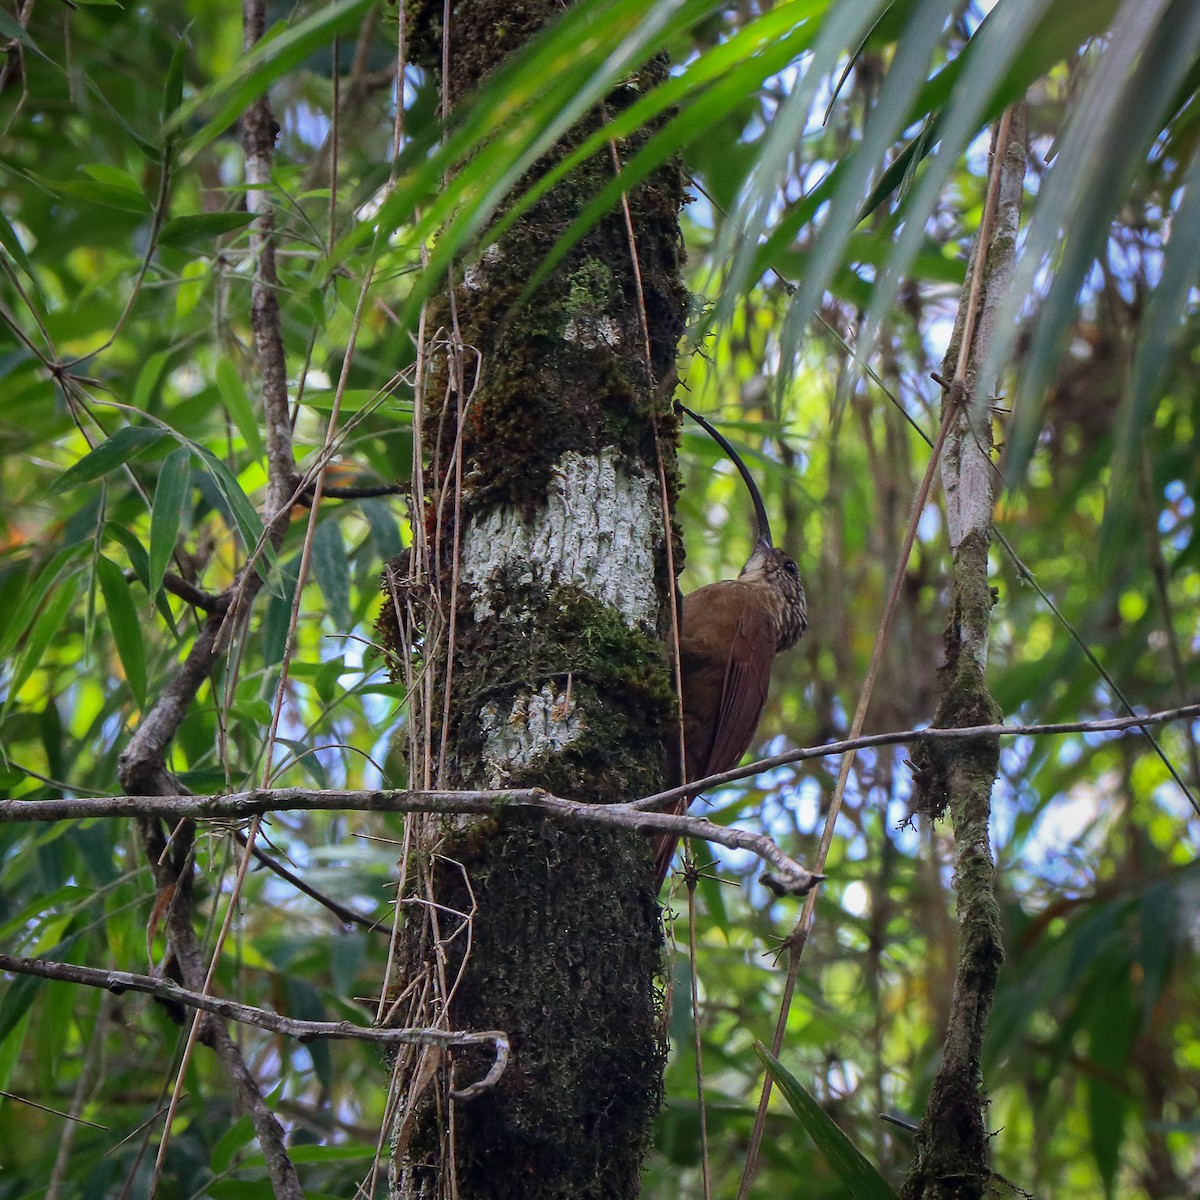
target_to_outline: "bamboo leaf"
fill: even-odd
[[[109,625],[128,683],[139,708],[145,708],[147,681],[146,657],[138,612],[129,586],[120,567],[101,554],[96,561],[96,572],[105,603]]]
[[[187,496],[192,456],[191,450],[184,445],[169,453],[163,464],[152,501],[148,580],[147,585],[149,594],[153,599],[157,595],[174,549]]]
[[[164,132],[171,133],[182,128],[201,111],[215,107],[215,113],[199,131],[187,139],[182,157],[186,161],[226,130],[253,101],[263,94],[273,82],[304,61],[310,54],[326,45],[338,34],[351,31],[371,6],[373,0],[342,0],[324,7],[308,18],[290,26],[277,24],[247,53],[241,56],[226,74],[179,106],[164,124]]]
[[[1125,0],[1059,142],[1059,153],[1039,191],[1009,301],[1002,309],[995,338],[980,378],[997,379],[1015,338],[1016,318],[1049,266],[1053,270],[1037,312],[1028,353],[1024,358],[1008,434],[1005,470],[1010,485],[1021,478],[1031,456],[1041,424],[1042,401],[1048,381],[1061,355],[1083,280],[1105,243],[1113,216],[1147,150],[1173,114],[1180,87],[1200,55],[1200,7],[1163,0]]]
[[[756,1052],[795,1114],[842,1183],[854,1200],[897,1200],[896,1194],[881,1176],[797,1079],[760,1043],[755,1043]]]
[[[21,637],[25,635],[49,592],[75,560],[89,550],[86,543],[78,542],[59,550],[41,572],[32,586],[22,586],[23,596],[11,620],[3,626],[3,633],[0,637],[0,661],[7,660]]]
[[[181,36],[176,45],[169,63],[163,89],[161,116],[162,121],[167,121],[179,106],[182,100],[184,77],[187,49],[187,38]]]
[[[269,540],[265,539],[263,522],[230,469],[207,449],[193,444],[193,450],[198,454],[226,503],[248,553],[254,553],[261,541],[261,552],[255,556],[255,568],[266,583],[272,587],[272,571],[277,564],[275,551]]]
[[[326,519],[319,524],[314,534],[312,548],[314,576],[328,606],[329,613],[337,627],[342,630],[348,630],[353,622],[350,607],[349,575],[346,551],[340,528],[336,520]]]
[[[257,458],[261,458],[265,451],[258,422],[250,399],[246,392],[242,378],[233,362],[223,355],[217,362],[215,372],[216,384],[226,409],[250,451]]]
[[[37,283],[37,279],[32,263],[28,257],[19,237],[4,214],[0,210],[0,245],[4,248],[30,279]]]
[[[56,492],[64,492],[96,479],[119,467],[131,462],[152,447],[168,439],[168,435],[160,429],[137,426],[125,426],[97,446],[63,473],[51,488]]]
[[[254,214],[246,212],[218,212],[187,215],[174,218],[164,224],[159,235],[159,244],[174,249],[187,249],[210,242],[221,236],[244,228],[254,220]]]
[[[63,625],[78,586],[78,576],[71,576],[62,582],[61,586],[51,596],[32,626],[24,648],[14,670],[5,707],[9,705],[38,665],[47,647],[54,638],[61,635]]]
[[[18,42],[47,62],[51,62],[47,55],[41,50],[25,28],[7,11],[0,11],[0,35],[9,41],[14,41]]]

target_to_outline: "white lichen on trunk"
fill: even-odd
[[[951,547],[954,552],[969,533],[975,531],[986,540],[990,538],[996,469],[993,462],[992,398],[997,381],[978,378],[978,368],[987,356],[973,348],[966,373],[966,401],[958,410],[941,459],[941,473]],[[1015,267],[1015,249],[1019,229],[1025,151],[1023,126],[997,151],[1004,156],[1006,168],[1000,179],[994,227],[987,247],[986,280],[975,328],[974,347],[988,347],[992,341],[998,310],[1011,288]],[[946,377],[952,376],[965,321],[965,309],[960,306],[950,348],[942,369]],[[974,257],[981,251],[976,240],[968,275],[975,270]]]
[[[472,614],[477,623],[496,619],[501,611],[512,620],[512,588],[527,585],[569,588],[617,611],[628,624],[652,629],[656,614],[654,547],[661,541],[664,528],[656,480],[631,472],[610,449],[589,456],[567,451],[554,468],[545,506],[529,520],[513,506],[494,508],[464,529],[462,551],[463,583],[469,590]],[[571,698],[569,680],[524,690],[505,712],[490,700],[480,711],[488,787],[502,786],[512,772],[527,767],[540,756],[559,753],[583,732],[584,725]]]
[[[496,507],[464,530],[462,547],[463,581],[471,590],[474,617],[479,622],[493,617],[505,600],[505,589],[515,583],[571,587],[618,611],[629,624],[652,628],[658,602],[654,585],[654,546],[662,541],[663,523],[656,480],[629,472],[612,450],[585,456],[573,451],[565,453],[554,469],[545,507],[530,522],[514,507]]]
[[[481,712],[481,724],[485,738],[483,760],[486,767],[486,786],[493,789],[503,786],[512,771],[530,766],[538,757],[559,753],[582,733],[585,727],[583,720],[576,714],[576,705],[571,697],[569,684],[561,689],[548,682],[535,692],[522,692],[507,714],[491,703],[485,704]]]

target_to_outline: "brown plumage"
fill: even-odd
[[[685,409],[714,437],[734,462],[750,490],[758,516],[759,536],[753,553],[736,580],[718,581],[687,595],[681,604],[679,641],[686,783],[735,767],[753,741],[768,692],[774,654],[793,646],[807,626],[806,598],[795,561],[773,546],[762,497],[744,464],[726,440],[703,419]],[[669,869],[677,838],[663,835],[656,844],[656,882],[660,888]],[[669,812],[684,813],[694,796],[680,800]],[[671,775],[678,776],[677,762]]]

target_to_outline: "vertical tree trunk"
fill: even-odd
[[[432,336],[423,409],[424,507],[413,576],[431,587],[420,631],[426,672],[413,707],[414,729],[425,731],[411,778],[449,788],[541,785],[560,795],[606,803],[660,788],[676,710],[668,657],[671,588],[663,501],[675,487],[670,386],[685,307],[677,217],[684,193],[678,171],[664,168],[629,196],[633,241],[621,209],[597,226],[528,301],[516,303],[526,282],[587,199],[616,169],[608,152],[594,157],[549,194],[461,276],[427,323]],[[487,1072],[482,1056],[457,1055],[453,1063],[423,1051],[401,1061],[392,1136],[392,1194],[404,1197],[634,1197],[660,1095],[664,1050],[660,1026],[661,933],[648,838],[502,814],[494,819],[428,820],[411,833],[393,1019],[509,1032],[513,1059],[498,1085],[469,1100],[450,1096]],[[562,8],[558,0],[537,0],[516,10],[483,2],[457,4],[450,33],[449,94],[456,101]],[[666,70],[655,61],[626,90],[631,99]],[[587,131],[576,130],[555,153],[563,153]],[[637,147],[619,145],[622,161]]]
[[[990,796],[999,769],[999,739],[983,738],[944,745],[928,742],[912,755],[917,768],[916,808],[937,818],[949,807],[954,825],[955,871],[959,932],[955,983],[942,1054],[901,1194],[904,1200],[980,1200],[995,1190],[989,1162],[985,1088],[980,1065],[983,1041],[1003,954],[1001,923],[989,837]],[[981,277],[978,298],[972,288],[962,299],[942,373],[953,381],[944,402],[951,424],[941,464],[949,533],[954,556],[954,582],[950,617],[945,636],[944,693],[932,725],[943,728],[1001,723],[1003,715],[990,693],[985,677],[989,621],[994,598],[987,576],[993,501],[992,427],[986,380],[977,378],[991,339],[998,305],[1012,284],[1026,158],[1024,110],[1018,103],[1001,118],[993,145],[994,220],[977,235],[968,281]]]

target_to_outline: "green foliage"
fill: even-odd
[[[678,67],[661,89],[614,103],[611,125],[560,168],[666,114],[662,129],[623,164],[624,184],[678,151],[698,185],[686,231],[697,303],[680,368],[693,405],[717,417],[759,474],[777,534],[802,563],[814,620],[799,649],[779,662],[759,749],[816,743],[846,731],[927,448],[938,397],[923,381],[939,361],[980,204],[986,124],[1028,91],[1036,192],[1013,310],[1002,394],[1017,397],[1009,481],[995,518],[1024,565],[995,552],[991,688],[1010,720],[1062,720],[1120,711],[1116,696],[1033,586],[1034,578],[1128,697],[1150,710],[1200,695],[1196,648],[1200,579],[1195,247],[1200,210],[1195,131],[1199,17],[1189,1],[1000,0],[988,17],[948,2],[843,5],[803,0],[761,7],[584,0],[439,128],[433,79],[409,70],[401,158],[389,162],[394,92],[367,85],[393,63],[395,26],[360,0],[302,5],[244,56],[237,5],[185,4],[35,6],[27,27],[0,10],[0,35],[14,42],[0,108],[5,138],[0,223],[0,790],[22,800],[118,792],[117,757],[207,620],[175,584],[219,595],[252,558],[268,585],[174,739],[169,766],[195,792],[273,784],[402,785],[403,700],[369,645],[380,565],[409,538],[398,497],[322,503],[302,587],[303,511],[276,550],[262,539],[267,466],[250,312],[251,246],[237,115],[268,89],[282,130],[268,198],[276,222],[285,349],[300,470],[313,467],[339,405],[329,483],[390,484],[410,474],[412,338],[420,305],[560,175],[537,176],[538,157],[651,50],[668,47]],[[1007,956],[983,1064],[996,1169],[1020,1186],[1058,1198],[1194,1194],[1200,1069],[1197,1036],[1195,814],[1144,739],[1084,736],[1005,741],[993,832],[1005,910]],[[838,828],[782,1056],[793,1076],[889,1183],[899,1182],[910,1148],[876,1113],[921,1114],[944,1025],[955,947],[945,832],[900,830],[910,786],[902,752],[862,756]],[[62,1196],[146,1194],[162,1094],[173,1082],[182,1035],[158,1004],[15,977],[0,994],[0,1197],[44,1195],[65,1133]],[[696,889],[699,1015],[689,1012],[683,947],[674,959],[667,1094],[647,1195],[697,1195],[701,1170],[694,1031],[700,1026],[713,1195],[735,1196],[762,1075],[754,1044],[771,1036],[783,983],[769,952],[799,913],[755,884],[746,861],[722,858]],[[0,950],[135,971],[159,963],[164,944],[142,847],[124,822],[0,825]],[[352,932],[281,880],[256,869],[249,876],[216,990],[296,1015],[368,1021],[385,972],[386,937]],[[367,1172],[383,1115],[388,1074],[374,1052],[343,1043],[305,1047],[246,1033],[247,1053],[290,1133],[310,1193],[346,1195]],[[949,549],[940,520],[926,515],[867,729],[911,728],[935,709]],[[210,1054],[199,1050],[159,1196],[266,1194],[265,1166]],[[399,823],[369,816],[276,816],[267,833],[309,883],[384,923]],[[683,432],[685,590],[737,571],[750,549],[752,514],[738,478],[699,431]],[[837,766],[818,760],[775,771],[711,795],[713,820],[763,828],[810,857]],[[781,1103],[771,1108],[756,1196],[844,1196],[846,1187]],[[215,827],[198,840],[198,913],[217,921],[227,901],[235,845]],[[275,755],[265,751],[297,588],[299,616]],[[1163,750],[1194,787],[1194,726],[1160,732]],[[337,175],[329,170],[335,35],[341,74]],[[351,38],[362,29],[362,73],[350,88]],[[620,194],[614,179],[566,236]]]
[[[772,1054],[759,1043],[756,1050],[768,1073],[849,1194],[859,1200],[895,1200],[896,1195],[807,1090]]]

